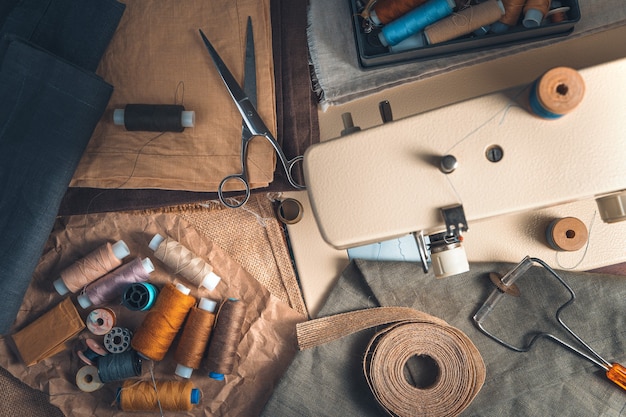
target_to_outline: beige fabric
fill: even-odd
[[[93,135],[71,183],[75,187],[118,188],[154,188],[199,191],[214,191],[224,176],[240,172],[241,118],[211,60],[197,29],[202,29],[239,82],[243,83],[246,25],[248,16],[252,16],[257,70],[258,111],[268,127],[275,133],[276,122],[269,0],[192,0],[184,2],[173,0],[127,0],[124,16],[96,72],[115,87],[108,109]],[[196,113],[196,125],[180,133],[129,132],[111,122],[114,108],[121,108],[130,103],[159,104],[182,104]],[[249,181],[253,188],[266,186],[272,181],[276,158],[272,148],[263,138],[255,138],[250,144],[248,155]]]
[[[274,295],[300,313],[307,315],[307,309],[303,298],[280,224],[273,211],[272,196],[255,194],[241,209],[226,209],[210,202],[181,213],[181,217],[195,227],[198,231],[223,249],[239,263]]]
[[[295,325],[307,318],[276,298],[224,251],[219,247],[199,234],[189,223],[172,214],[149,216],[124,213],[109,213],[59,219],[49,241],[25,298],[15,324],[15,332],[57,304],[61,297],[53,290],[52,283],[62,269],[106,241],[125,240],[134,256],[150,257],[152,253],[147,245],[156,232],[173,237],[210,263],[222,280],[214,291],[193,288],[191,293],[197,298],[202,296],[219,300],[234,296],[247,305],[247,312],[237,353],[238,361],[234,371],[222,383],[208,378],[206,370],[196,370],[190,380],[202,391],[202,403],[184,415],[197,416],[231,416],[258,415],[278,380],[296,353]],[[66,415],[107,417],[127,415],[114,405],[116,389],[121,383],[109,383],[95,393],[83,393],[76,387],[75,376],[82,364],[72,350],[81,348],[74,338],[72,348],[27,368],[10,350],[7,336],[0,341],[0,364],[25,383],[48,394],[52,403],[60,408]],[[152,371],[157,379],[174,379],[174,348],[171,348],[163,361],[156,363],[145,360],[140,380],[150,380]],[[114,302],[108,306],[116,312],[118,326],[134,329],[140,324],[145,313],[133,312]],[[152,257],[156,270],[151,275],[150,281],[160,285],[184,280],[170,273],[164,265]],[[85,329],[77,339],[91,337],[102,343],[102,336],[93,336]],[[136,412],[135,417],[152,416],[152,412]],[[78,308],[83,320],[90,310]],[[75,295],[70,298],[76,304]]]

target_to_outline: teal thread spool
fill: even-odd
[[[384,46],[393,46],[399,43],[405,39],[421,31],[430,25],[452,14],[455,7],[455,0],[429,0],[424,4],[414,9],[403,16],[391,22],[383,27],[379,35],[379,39]]]
[[[145,282],[140,283],[134,283],[129,285],[125,290],[122,296],[122,304],[131,311],[145,311],[150,309],[154,304],[158,295],[158,289],[155,285]]]

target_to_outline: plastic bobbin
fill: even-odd
[[[105,335],[104,340],[104,345],[107,351],[115,354],[124,352],[129,349],[131,345],[132,333],[129,329],[125,328],[118,327],[114,327],[110,332]]]
[[[292,198],[288,198],[281,201],[278,206],[277,211],[277,216],[280,221],[286,224],[294,224],[298,222],[302,219],[303,213],[303,207],[301,203],[297,200]]]
[[[76,375],[76,384],[81,391],[90,393],[96,391],[104,386],[104,383],[100,379],[98,374],[98,370],[95,366],[90,365],[80,368]]]
[[[134,283],[129,285],[125,290],[122,296],[122,304],[130,310],[135,311],[145,311],[151,308],[156,300],[159,291],[155,285],[149,283],[144,282],[140,283]]]
[[[92,334],[100,336],[110,332],[115,325],[116,321],[115,313],[111,309],[107,308],[98,308],[91,311],[87,317],[85,322],[88,329]]]
[[[108,355],[108,352],[93,339],[86,339],[85,342],[86,346],[86,350],[78,350],[77,355],[81,360],[81,361],[87,365],[95,365],[98,358],[104,356]]]
[[[581,249],[586,244],[588,237],[588,230],[584,223],[580,220],[574,217],[567,217],[553,220],[548,226],[546,230],[546,238],[549,245],[552,248],[559,251],[575,251]]]

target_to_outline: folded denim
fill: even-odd
[[[0,304],[4,307],[0,311],[0,334],[7,334],[15,320],[56,217],[61,200],[94,129],[105,109],[114,88],[93,72],[115,29],[125,7],[116,1],[22,0],[5,16],[0,18],[0,74],[0,233]]]

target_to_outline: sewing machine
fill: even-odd
[[[569,55],[567,44],[549,47],[539,68],[532,52],[520,57],[509,57],[462,71],[464,76],[448,77],[390,90],[364,100],[366,105],[338,107],[320,115],[321,137],[331,139],[312,147],[305,160],[309,188],[306,195],[294,193],[302,202],[312,204],[300,223],[289,227],[305,298],[313,310],[334,280],[334,272],[347,263],[346,248],[389,239],[422,230],[427,233],[443,229],[442,207],[462,202],[470,229],[464,234],[464,244],[469,261],[515,261],[529,253],[550,260],[555,267],[589,270],[626,261],[623,245],[626,223],[606,223],[600,219],[596,197],[626,188],[621,166],[626,147],[621,144],[624,128],[621,115],[624,109],[623,96],[608,93],[625,89],[623,54],[603,43],[589,40],[591,55]],[[547,68],[563,63],[580,68],[588,88],[579,109],[557,120],[542,120],[516,104],[511,98]],[[577,216],[590,228],[588,248],[573,252],[557,252],[545,243],[545,227],[550,220],[567,215]],[[340,114],[351,110],[354,121],[363,130],[340,138]],[[396,121],[382,125],[376,104],[381,99],[390,99]],[[440,158],[456,144],[451,153],[457,158],[458,168],[446,175],[439,168]],[[490,145],[500,145],[505,157],[498,163],[488,161],[485,151]],[[315,266],[302,255],[314,249]],[[443,108],[452,99],[458,103]],[[475,99],[482,92],[490,94]]]

